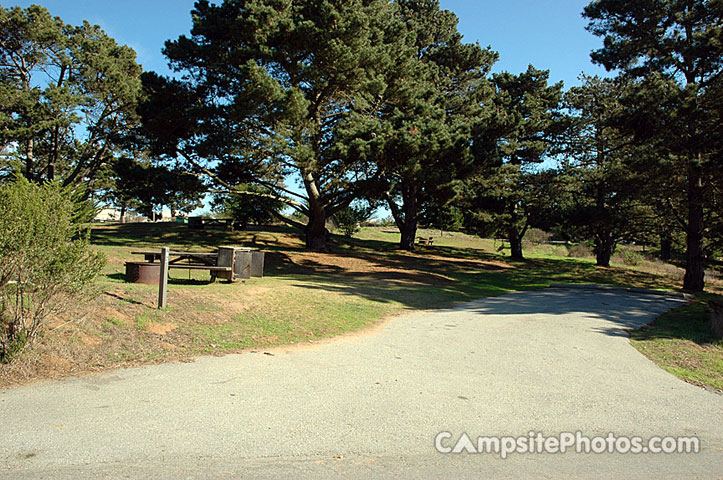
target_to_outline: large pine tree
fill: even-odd
[[[388,26],[394,6],[385,0],[226,0],[217,5],[201,0],[194,5],[192,34],[167,43],[164,51],[174,69],[184,77],[182,82],[152,80],[157,95],[182,98],[183,112],[167,112],[179,138],[163,140],[182,146],[175,150],[231,186],[251,181],[269,189],[276,200],[282,200],[309,219],[305,225],[284,216],[285,221],[304,230],[307,248],[318,250],[326,248],[328,237],[326,221],[352,201],[358,184],[365,180],[365,173],[339,155],[335,145],[335,130],[362,93],[374,95],[383,92],[386,83],[380,74],[389,62],[389,43],[396,41],[389,35]],[[283,182],[290,177],[300,182],[301,192],[287,188]],[[161,131],[165,122],[156,122]]]
[[[507,237],[510,243],[512,258],[523,259],[522,240],[534,216],[545,208],[546,196],[549,186],[545,175],[535,175],[536,171],[550,149],[561,124],[558,113],[561,96],[562,82],[548,86],[549,71],[539,70],[530,65],[526,71],[519,74],[505,72],[494,75],[493,82],[495,87],[494,104],[494,114],[488,123],[489,130],[480,134],[495,139],[493,157],[501,162],[501,167],[471,178],[466,185],[466,203],[471,210],[472,223],[481,228],[480,233],[491,230]]]
[[[490,137],[479,131],[492,91],[488,78],[490,68],[497,57],[496,53],[475,44],[465,44],[457,28],[457,18],[452,12],[440,9],[438,0],[402,0],[395,2],[398,8],[395,18],[394,35],[402,40],[394,53],[395,60],[385,73],[386,91],[357,105],[354,116],[341,129],[345,156],[362,159],[375,174],[375,181],[369,185],[368,195],[386,202],[401,233],[400,248],[413,251],[420,211],[433,205],[443,205],[454,197],[457,184],[486,160],[478,143],[491,142]],[[478,132],[477,145],[473,144],[475,128]]]
[[[40,182],[57,179],[66,185],[91,185],[104,167],[114,161],[119,145],[119,134],[136,124],[135,108],[141,89],[141,67],[135,62],[135,53],[131,48],[119,45],[99,28],[86,22],[78,26],[68,25],[37,4],[25,9],[0,7],[0,147],[9,147],[13,158],[9,170],[0,160],[0,171],[19,170],[29,181]]]
[[[678,170],[687,179],[687,244],[684,288],[691,291],[703,291],[705,262],[704,241],[706,232],[705,209],[710,197],[711,178],[721,169],[720,130],[719,117],[721,97],[713,95],[720,83],[723,64],[723,6],[719,0],[595,0],[586,7],[583,14],[589,21],[588,30],[604,38],[604,47],[591,53],[593,60],[611,70],[618,70],[627,76],[638,80],[639,90],[628,103],[627,126],[644,141],[656,140],[660,153],[674,160]]]

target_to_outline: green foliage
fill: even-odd
[[[78,208],[69,189],[61,187],[57,182],[36,186],[20,176],[14,183],[0,188],[0,361],[10,361],[26,344],[34,338],[48,316],[59,312],[73,299],[82,294],[104,265],[104,256],[90,249],[88,232],[83,232],[74,220],[77,216]]]
[[[386,201],[401,232],[400,248],[413,249],[420,212],[428,204],[444,205],[454,197],[461,180],[475,172],[487,159],[482,153],[489,137],[483,123],[492,90],[487,77],[498,54],[478,45],[463,43],[457,28],[457,18],[452,12],[441,10],[438,1],[405,1],[395,2],[397,10],[389,31],[396,39],[389,52],[393,61],[382,73],[387,89],[356,104],[354,115],[340,125],[338,135],[342,140],[339,154],[365,162],[376,174],[366,193],[369,197]]]
[[[590,245],[584,242],[582,243],[575,244],[568,247],[568,256],[574,258],[589,258],[593,256],[593,251]]]
[[[616,253],[620,258],[623,264],[630,266],[637,266],[641,264],[644,260],[644,256],[640,253],[636,251],[629,248],[620,248]]]
[[[371,206],[367,207],[352,204],[336,213],[333,218],[335,226],[340,229],[346,236],[351,237],[359,231],[361,223],[367,221],[372,215],[374,210]]]
[[[479,233],[495,232],[506,237],[510,241],[512,257],[522,259],[522,239],[528,227],[553,204],[555,173],[551,172],[536,172],[533,165],[540,163],[550,148],[563,123],[558,112],[561,95],[562,83],[548,85],[549,71],[539,70],[530,65],[526,71],[516,75],[505,72],[494,75],[493,81],[495,88],[493,117],[489,120],[490,130],[496,141],[492,155],[502,163],[501,167],[473,177],[466,183],[463,201],[469,211],[467,222],[468,228]]]
[[[620,0],[595,0],[586,7],[583,14],[589,21],[588,30],[604,39],[604,46],[592,53],[592,59],[609,70],[618,69],[625,77],[634,80],[634,89],[620,100],[626,107],[616,122],[633,134],[637,143],[650,143],[665,159],[676,176],[684,178],[685,194],[681,203],[687,237],[686,268],[684,289],[701,292],[704,288],[705,236],[711,234],[709,214],[716,195],[713,185],[722,170],[723,131],[720,127],[723,109],[720,103],[723,71],[723,11],[720,0],[662,0],[635,2]]]
[[[518,258],[522,256],[522,241],[529,227],[533,225],[548,227],[551,218],[558,216],[560,191],[558,173],[552,170],[535,172],[528,168],[506,164],[490,174],[473,177],[466,182],[459,204],[465,211],[465,229],[482,236],[506,237],[517,251],[518,255],[512,255]]]
[[[464,225],[464,217],[461,209],[453,204],[449,204],[441,206],[435,203],[424,205],[420,214],[420,224],[443,231],[449,231],[456,232],[461,231]]]
[[[135,61],[135,53],[131,48],[118,45],[98,27],[85,22],[78,27],[65,24],[60,18],[54,17],[43,7],[33,5],[25,9],[0,7],[0,146],[14,145],[10,166],[0,164],[0,170],[20,172],[31,181],[40,182],[57,178],[65,184],[85,185],[94,182],[100,169],[114,158],[113,150],[119,146],[119,134],[136,122],[134,109],[140,92],[140,67]]]
[[[529,245],[538,246],[546,243],[551,240],[552,234],[549,233],[537,228],[531,228],[527,230],[524,236],[523,241]]]
[[[396,226],[396,224],[393,217],[392,216],[388,216],[383,218],[379,221],[379,225],[383,227],[392,227]]]
[[[379,73],[389,62],[388,37],[384,31],[395,7],[386,0],[261,0],[250,2],[231,0],[218,4],[202,1],[195,4],[191,34],[166,43],[164,52],[177,72],[187,73],[182,82],[157,78],[146,81],[153,86],[150,103],[167,104],[161,118],[148,134],[169,151],[178,151],[189,161],[207,168],[226,187],[251,182],[270,188],[277,197],[309,218],[306,225],[287,218],[288,223],[305,231],[308,248],[323,249],[327,240],[326,220],[353,200],[353,191],[366,175],[354,162],[334,153],[336,142],[334,131],[363,92],[375,95],[383,90],[384,82]],[[283,179],[290,174],[297,175],[303,189],[301,194],[285,189]],[[179,110],[168,109],[169,99],[178,99]],[[155,110],[148,108],[145,112],[153,117]]]
[[[174,215],[177,211],[187,213],[201,206],[206,187],[202,180],[198,176],[183,170],[169,168],[163,165],[154,165],[148,161],[142,161],[126,157],[121,157],[113,164],[111,176],[111,185],[107,187],[109,200],[123,210],[130,207],[149,217],[162,206],[168,206]]]
[[[588,240],[593,242],[598,265],[607,266],[618,242],[624,239],[633,239],[655,223],[656,212],[646,202],[650,197],[649,178],[634,167],[634,162],[656,162],[655,152],[647,145],[638,145],[627,132],[611,125],[612,119],[624,111],[619,99],[629,90],[629,84],[620,79],[601,79],[597,77],[583,77],[583,86],[571,88],[565,96],[565,105],[572,115],[570,125],[564,136],[565,149],[561,163],[561,179],[564,185],[561,201],[564,211],[563,227],[568,237],[578,240]]]
[[[273,194],[269,189],[255,185],[243,184],[235,187],[233,193],[216,198],[217,210],[222,214],[231,216],[234,220],[234,224],[239,225],[242,229],[246,229],[250,224],[260,225],[264,225],[272,223],[277,218],[272,212],[279,214],[284,207],[282,202],[273,198]]]

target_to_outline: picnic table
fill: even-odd
[[[212,266],[217,264],[218,252],[198,252],[176,251],[170,251],[169,265],[175,265],[186,260],[187,263],[196,263],[198,264]],[[160,261],[161,257],[161,251],[132,251],[131,254],[138,255],[143,255],[146,261],[151,262]]]
[[[434,238],[430,236],[431,237],[418,237],[417,240],[420,245],[431,246],[434,242]]]
[[[169,269],[202,270],[208,270],[213,281],[220,277],[230,282],[240,276],[248,278],[246,270],[250,270],[250,266],[246,269],[236,257],[238,252],[251,252],[251,248],[245,247],[219,247],[218,252],[169,251]],[[154,266],[156,261],[160,261],[162,252],[155,251],[131,251],[132,255],[143,255],[147,266]],[[139,270],[143,265],[136,262],[128,262]]]

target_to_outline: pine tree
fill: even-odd
[[[692,291],[703,291],[705,260],[704,243],[706,227],[705,210],[710,198],[711,177],[721,170],[720,96],[711,95],[720,84],[723,64],[723,6],[719,0],[648,0],[631,2],[623,0],[595,0],[586,7],[583,14],[589,21],[588,30],[604,39],[604,47],[592,53],[592,60],[611,70],[618,70],[628,77],[638,80],[638,91],[626,101],[625,125],[642,141],[654,141],[660,155],[670,157],[676,164],[677,170],[686,177],[687,188],[686,209],[686,270],[683,288]]]
[[[522,240],[532,218],[545,207],[548,188],[545,175],[536,175],[537,165],[542,162],[562,124],[558,110],[561,97],[562,83],[548,85],[549,72],[529,66],[526,72],[516,75],[506,72],[494,75],[493,80],[496,92],[494,97],[495,113],[489,123],[491,127],[490,131],[496,140],[494,156],[502,162],[501,167],[471,178],[466,185],[466,201],[477,228],[483,223],[485,231],[491,229],[505,235],[510,242],[512,259],[523,259]]]
[[[325,222],[354,199],[358,181],[364,180],[365,173],[336,153],[334,131],[362,93],[375,94],[384,91],[384,80],[379,73],[388,63],[389,41],[386,30],[394,7],[384,0],[226,0],[217,5],[201,0],[194,5],[192,34],[167,43],[164,51],[175,70],[185,76],[183,81],[149,79],[160,97],[181,99],[182,112],[171,112],[156,118],[181,117],[172,121],[175,137],[157,133],[163,130],[163,120],[156,122],[155,134],[164,142],[167,152],[173,150],[229,186],[251,182],[271,189],[273,199],[282,201],[308,219],[306,225],[277,213],[281,219],[305,231],[307,249],[325,250],[329,234]],[[291,176],[299,181],[302,194],[285,187],[283,180]]]
[[[131,48],[119,45],[98,27],[85,22],[79,27],[68,25],[42,7],[34,5],[26,9],[15,7],[7,9],[0,7],[0,146],[12,146],[12,169],[21,172],[28,180],[36,182],[58,179],[66,186],[93,183],[99,171],[116,158],[120,134],[136,124],[135,108],[141,89],[140,77],[141,67],[135,62],[135,53]]]
[[[396,26],[391,30],[402,40],[394,52],[396,56],[385,76],[387,87],[382,94],[357,105],[354,116],[339,129],[345,156],[364,160],[375,175],[376,181],[367,185],[369,196],[386,202],[401,233],[400,248],[413,251],[420,212],[434,205],[443,206],[455,196],[460,181],[474,172],[485,159],[478,155],[470,142],[484,115],[484,104],[492,93],[487,77],[497,55],[489,49],[482,49],[479,45],[463,43],[457,28],[457,18],[452,12],[441,10],[437,0],[403,0],[397,2]],[[477,141],[489,140],[480,134]]]

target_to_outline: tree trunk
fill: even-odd
[[[596,265],[604,267],[610,267],[610,261],[616,242],[609,236],[605,236],[603,237],[597,237],[594,250],[596,255]]]
[[[700,164],[690,160],[688,167],[688,217],[687,234],[686,267],[683,289],[693,292],[702,292],[704,288],[705,262],[703,250],[704,228],[704,216],[703,205],[704,201],[703,190],[702,169]]]
[[[404,213],[403,217],[403,221],[401,225],[398,224],[401,233],[400,248],[403,250],[414,251],[415,247],[416,232],[418,225],[418,211],[416,189],[414,186],[402,185],[402,196],[403,204],[402,208]]]
[[[318,251],[326,251],[328,247],[329,233],[326,227],[326,219],[323,207],[318,209],[310,210],[309,215],[309,219],[305,229],[305,241],[307,250]]]
[[[401,207],[394,201],[388,192],[385,196],[394,220],[400,232],[401,236],[399,247],[401,250],[414,251],[415,247],[416,232],[418,225],[418,212],[416,190],[414,187],[409,188],[403,185],[402,190],[402,201],[403,203]]]
[[[416,233],[417,227],[416,222],[405,222],[398,228],[400,229],[401,237],[399,248],[403,250],[414,251],[415,247],[415,243]]]
[[[524,260],[523,253],[522,240],[522,236],[516,228],[513,227],[508,230],[508,239],[510,243],[511,253],[511,258],[517,260]]]
[[[119,217],[120,223],[126,223],[126,212],[127,208],[125,203],[124,202],[121,206],[120,215],[120,219]]]
[[[672,238],[667,234],[662,234],[660,237],[660,256],[661,260],[666,261],[666,262],[670,260],[672,255]]]
[[[306,249],[314,251],[326,251],[328,242],[330,235],[326,227],[326,214],[325,207],[318,189],[316,180],[312,172],[304,172],[302,177],[307,194],[309,203],[308,216],[308,222],[305,228],[305,235]]]

